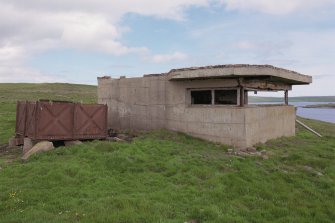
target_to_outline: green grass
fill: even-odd
[[[335,138],[335,124],[327,122],[319,121],[318,121],[311,119],[306,118],[298,117],[299,120],[306,124],[310,127],[315,130],[322,135],[326,137],[327,140],[330,136],[331,141],[334,136]],[[299,125],[297,130],[298,132],[304,130],[305,130]]]
[[[186,222],[192,220],[198,222],[333,222],[335,216],[335,125],[307,119],[300,119],[325,136],[320,139],[302,128],[297,127],[297,137],[285,137],[256,146],[258,150],[266,149],[269,154],[269,160],[258,157],[235,157],[226,155],[227,146],[212,143],[191,137],[181,133],[160,130],[141,135],[131,143],[94,141],[70,147],[61,147],[49,152],[34,155],[28,162],[21,162],[18,156],[19,150],[4,152],[0,155],[0,222]],[[1,107],[2,113],[6,110]]]

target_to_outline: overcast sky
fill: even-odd
[[[313,76],[313,85],[294,87],[290,95],[335,95],[335,0],[165,0],[0,0],[0,82],[65,82],[91,84],[96,84],[96,77],[107,75],[114,77],[122,75],[131,76],[141,76],[148,73],[162,73],[174,68],[222,64],[242,63],[253,64],[270,64]]]

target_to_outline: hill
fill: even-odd
[[[0,97],[1,103],[16,103],[17,100],[37,100],[41,99],[64,100],[71,100],[79,102],[82,101],[88,103],[96,102],[96,96],[97,86],[89,85],[74,84],[62,83],[51,83],[39,84],[17,83],[0,83]]]
[[[161,130],[141,134],[130,143],[95,141],[69,147],[60,147],[55,150],[33,156],[28,162],[21,162],[19,149],[0,152],[0,222],[150,222],[311,222],[332,222],[335,217],[334,209],[335,205],[335,125],[312,120],[301,119],[325,137],[318,138],[297,125],[297,137],[286,137],[257,145],[257,150],[266,150],[269,157],[265,158],[249,156],[245,157],[227,155],[228,146],[217,144],[191,137],[185,134]],[[1,98],[0,117],[1,126],[5,123],[8,127],[0,129],[3,141],[11,134],[16,114],[11,110],[15,100],[15,95],[6,94],[12,98]],[[66,93],[57,90],[60,86],[50,93],[51,98],[57,92],[64,98],[71,98],[93,102],[95,97],[80,90],[80,86],[65,85],[65,89],[79,88],[74,92],[70,91]],[[20,86],[27,96],[35,99],[44,96],[44,92],[36,92],[36,87],[26,88]],[[11,92],[19,92],[12,85]],[[29,91],[35,92],[30,95]]]
[[[301,97],[289,97],[289,102],[335,102],[335,96],[303,96]],[[253,96],[249,96],[249,102],[253,103],[260,102],[283,102],[284,98],[282,97],[269,97]]]

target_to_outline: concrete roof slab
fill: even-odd
[[[201,67],[193,67],[189,68],[175,69],[171,70],[168,74],[169,80],[182,80],[201,79],[222,78],[245,77],[250,79],[254,78],[256,79],[260,77],[271,77],[274,82],[282,82],[293,85],[306,84],[312,83],[312,77],[310,76],[301,74],[297,72],[281,68],[276,67],[269,65],[258,65],[238,64],[233,65],[221,65]]]

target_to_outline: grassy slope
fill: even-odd
[[[199,222],[331,222],[335,217],[335,181],[335,125],[306,119],[301,119],[326,137],[318,138],[303,129],[298,129],[297,136],[273,140],[264,145],[259,145],[257,149],[267,149],[271,156],[267,161],[257,157],[238,158],[225,155],[226,147],[190,137],[186,135],[164,131],[155,131],[139,137],[132,143],[112,143],[95,141],[67,148],[61,148],[34,156],[29,162],[23,163],[19,160],[9,163],[0,157],[0,222],[174,222],[183,222],[195,219]],[[1,106],[1,112],[6,111]]]
[[[16,100],[33,100],[44,99],[63,100],[67,100],[86,103],[91,103],[96,102],[96,93],[97,89],[96,86],[85,85],[65,84],[6,84],[0,83],[0,145],[8,142],[8,138],[14,134],[15,128],[15,120]]]

